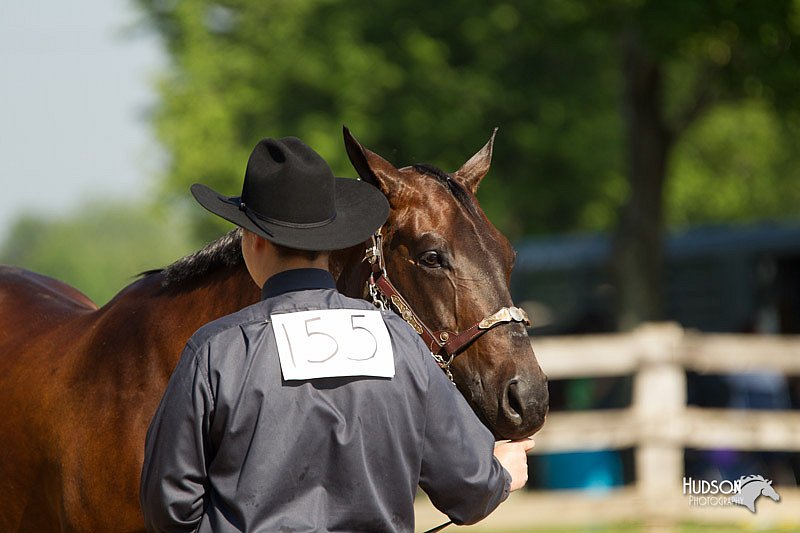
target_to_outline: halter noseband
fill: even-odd
[[[505,307],[477,322],[465,330],[458,332],[443,330],[434,332],[422,321],[388,278],[383,255],[383,239],[380,228],[372,237],[373,246],[367,249],[364,261],[370,263],[372,271],[368,281],[368,291],[373,304],[382,309],[386,310],[393,307],[408,324],[420,335],[438,364],[445,372],[450,380],[454,380],[449,368],[454,358],[465,350],[476,340],[488,331],[502,324],[511,323],[524,323],[526,327],[530,327],[530,322],[525,311],[518,307]]]

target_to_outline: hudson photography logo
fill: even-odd
[[[766,479],[760,475],[743,476],[737,480],[696,480],[692,478],[683,477],[683,494],[688,496],[689,506],[710,507],[742,506],[748,508],[752,513],[756,513],[756,502],[760,496],[765,496],[776,502],[780,501],[780,496],[772,486],[772,481]]]

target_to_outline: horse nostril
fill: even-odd
[[[507,402],[505,408],[508,418],[522,418],[523,412],[523,407],[519,395],[519,389],[517,380],[512,380],[507,387],[506,398]]]
[[[502,394],[499,398],[498,427],[496,434],[502,438],[516,439],[528,436],[539,430],[543,426],[548,407],[548,393],[546,384],[538,382],[532,382],[526,379],[516,376],[507,382]]]
[[[502,438],[516,439],[528,436],[539,430],[544,423],[548,409],[549,397],[547,386],[544,379],[532,381],[523,377],[515,376],[508,381],[498,398],[499,408],[497,415],[497,426],[496,435]]]

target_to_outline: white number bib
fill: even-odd
[[[395,372],[393,353],[389,333],[378,310],[330,309],[326,310],[306,311],[271,315],[283,377],[287,380],[303,380],[327,377],[362,376],[393,377]]]

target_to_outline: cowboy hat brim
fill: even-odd
[[[347,248],[364,242],[381,226],[385,223],[389,213],[389,205],[385,196],[375,187],[360,180],[348,178],[335,178],[335,196],[336,216],[328,222],[321,225],[293,224],[269,219],[260,216],[251,210],[240,208],[240,197],[231,197],[225,196],[203,184],[195,184],[191,186],[191,193],[200,205],[211,212],[270,241],[293,249],[315,251],[329,251]]]

